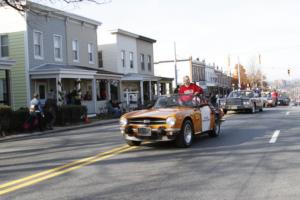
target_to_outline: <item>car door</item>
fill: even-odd
[[[200,110],[201,114],[202,128],[202,132],[208,131],[211,130],[211,110],[209,106],[207,105],[203,105],[205,106],[201,106]]]

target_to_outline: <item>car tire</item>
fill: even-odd
[[[253,104],[251,110],[249,111],[253,114],[257,113],[256,112],[256,106],[257,105]]]
[[[226,114],[227,114],[227,110],[225,109],[223,109],[223,113]]]
[[[193,139],[193,126],[191,121],[189,120],[185,120],[182,126],[180,133],[176,138],[176,146],[182,148],[186,148],[191,146]]]
[[[261,112],[263,112],[263,107],[262,107],[258,110]]]
[[[221,131],[220,130],[221,123],[220,122],[219,117],[217,117],[215,121],[215,125],[213,129],[207,133],[209,134],[208,135],[211,137],[217,137],[219,136]]]
[[[126,143],[130,146],[140,146],[141,145],[141,141],[138,141],[126,140]]]

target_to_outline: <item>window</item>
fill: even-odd
[[[140,54],[140,55],[141,69],[144,70],[145,70],[145,65],[144,58],[144,54]]]
[[[122,66],[125,67],[125,52],[123,49],[121,52],[121,58]]]
[[[73,40],[72,43],[72,47],[73,57],[73,61],[78,62],[79,60],[79,48],[78,41],[77,40]]]
[[[98,62],[99,68],[103,68],[103,64],[102,55],[102,51],[99,51],[98,54]]]
[[[54,44],[54,57],[55,61],[62,61],[62,37],[59,35],[55,35],[53,36]]]
[[[151,56],[149,54],[147,57],[148,70],[151,71],[151,67],[152,69],[151,64]]]
[[[1,35],[0,45],[1,45],[0,53],[0,57],[7,57],[9,56],[8,43],[8,35]]]
[[[91,43],[89,43],[88,46],[88,57],[89,63],[93,64],[94,62],[94,45]]]
[[[133,68],[134,67],[133,60],[133,52],[130,52],[129,56],[130,62],[130,68]]]
[[[43,36],[42,32],[36,31],[34,31],[34,57],[37,59],[43,59]]]

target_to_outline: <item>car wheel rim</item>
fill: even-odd
[[[215,134],[217,134],[218,136],[220,128],[218,121],[215,126]]]
[[[192,130],[190,125],[188,124],[187,124],[184,129],[184,138],[186,143],[189,144],[191,142],[192,136]]]

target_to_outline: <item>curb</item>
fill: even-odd
[[[113,124],[119,122],[119,119],[111,119],[109,120],[104,120],[87,124],[83,124],[65,127],[57,127],[52,130],[49,130],[41,132],[26,133],[11,135],[0,138],[0,143],[9,141],[13,141],[16,139],[22,139],[32,137],[40,136],[52,133],[58,133],[62,132],[67,131],[78,129],[93,127],[104,125]]]

